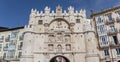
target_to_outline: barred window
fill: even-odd
[[[38,20],[38,24],[40,25],[43,24],[43,20]]]
[[[106,56],[110,55],[109,54],[109,50],[108,49],[104,50],[105,57]]]

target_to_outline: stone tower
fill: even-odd
[[[20,61],[21,62],[99,62],[99,60],[97,48],[97,41],[95,37],[94,28],[93,30],[92,24],[90,20],[86,18],[86,10],[74,11],[74,9],[71,5],[68,9],[68,13],[66,10],[63,11],[61,6],[57,6],[59,7],[56,7],[56,11],[49,11],[52,10],[48,7],[45,7],[44,12],[42,11],[40,12],[35,9],[32,9],[31,12],[30,16],[29,23],[26,27],[25,25],[25,32],[23,44],[24,44],[22,53],[22,57]]]

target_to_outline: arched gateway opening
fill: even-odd
[[[119,62],[120,62],[120,60],[118,61]]]
[[[60,56],[56,56],[51,59],[50,62],[70,62],[66,57],[62,56],[58,55]]]

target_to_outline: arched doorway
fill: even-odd
[[[66,57],[62,56],[58,55],[60,56],[56,56],[51,59],[50,62],[70,62]]]
[[[120,62],[120,60],[118,61],[119,62]]]

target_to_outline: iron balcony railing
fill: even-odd
[[[102,43],[104,42],[100,42],[100,46],[101,48],[105,48],[109,47],[109,44],[107,40],[106,42]]]
[[[22,45],[18,45],[18,50],[22,50]]]
[[[11,41],[10,40],[10,38],[6,37],[5,40],[7,42]]]
[[[116,43],[113,41],[110,42],[110,47],[113,48],[119,46],[119,42],[117,41]]]
[[[115,20],[113,17],[111,20],[107,20],[109,19],[105,20],[105,24],[108,25],[108,24],[112,24],[116,21]]]
[[[4,37],[1,37],[0,40],[4,40]]]
[[[118,22],[120,22],[120,17],[117,17],[116,20]]]
[[[107,31],[108,36],[109,35],[113,35],[118,33],[117,29],[115,28],[116,29],[111,29]]]
[[[6,51],[8,50],[8,47],[4,47],[3,50]]]

